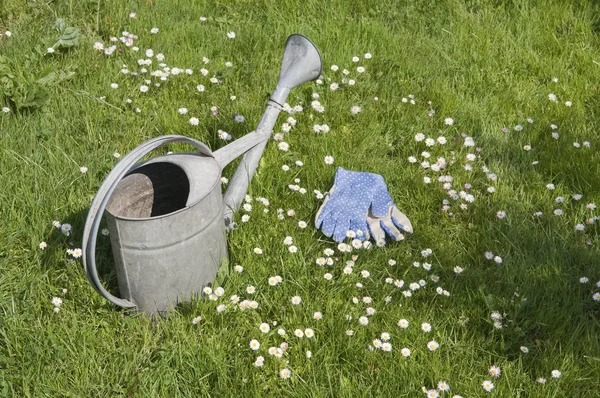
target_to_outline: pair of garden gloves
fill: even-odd
[[[315,219],[315,226],[323,232],[326,236],[331,237],[337,242],[341,242],[348,237],[355,237],[361,241],[372,237],[379,246],[385,244],[385,234],[389,235],[395,241],[405,239],[402,232],[413,233],[412,225],[406,216],[395,206],[382,176],[373,173],[348,171],[338,166],[333,185],[318,212]]]

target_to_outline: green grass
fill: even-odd
[[[600,304],[591,298],[600,279],[598,221],[579,233],[574,226],[599,213],[585,208],[586,203],[600,203],[600,91],[600,8],[590,2],[550,1],[285,1],[100,1],[82,1],[0,0],[0,33],[9,30],[13,37],[0,37],[0,105],[11,109],[0,117],[0,396],[28,397],[365,396],[424,396],[420,387],[434,388],[441,379],[451,384],[449,396],[596,397],[600,370]],[[290,33],[305,33],[322,52],[325,84],[309,83],[292,91],[287,102],[305,109],[294,116],[298,124],[285,138],[291,149],[282,153],[271,140],[248,193],[270,199],[269,214],[255,201],[250,221],[229,235],[231,263],[245,266],[224,280],[225,296],[216,303],[205,299],[183,304],[167,318],[152,320],[117,308],[98,295],[87,281],[80,262],[64,253],[80,246],[86,212],[100,184],[116,163],[113,152],[126,153],[148,139],[165,134],[181,134],[201,140],[214,149],[224,145],[215,134],[221,128],[237,138],[253,130],[276,83],[283,43]],[[359,253],[353,275],[341,272],[351,254],[335,253],[339,261],[327,270],[314,264],[324,249],[337,247],[312,226],[320,202],[311,191],[330,189],[336,166],[382,174],[397,205],[411,219],[416,233],[403,241]],[[176,75],[144,94],[138,90],[146,77],[120,74],[123,63],[133,71],[147,47],[164,54],[169,67],[193,68],[193,75]],[[452,174],[456,191],[468,182],[476,199],[465,212],[444,191],[436,176]],[[258,310],[216,312],[216,306],[236,293],[245,299],[248,284],[257,287]],[[45,49],[57,42],[56,18],[79,30],[79,44],[48,55]],[[101,276],[112,293],[119,293],[107,237],[99,237]],[[455,152],[456,162],[438,174],[407,161],[427,149],[434,160]],[[96,40],[108,45],[125,30],[138,35],[139,54],[120,44],[110,57],[92,49]],[[481,152],[470,173],[462,168],[469,148],[462,147],[461,131],[473,137]],[[410,283],[424,278],[429,284],[408,298],[384,279],[389,277]],[[372,296],[375,313],[367,327],[357,324],[368,304],[352,304],[352,297]],[[391,333],[392,353],[366,348],[384,332]],[[446,136],[449,143],[428,148],[413,138],[419,131],[430,137]],[[358,84],[330,91],[328,78],[340,84],[344,67]],[[288,341],[289,347],[281,360],[267,354],[267,348]],[[319,93],[326,113],[311,112],[312,93]],[[51,225],[54,219],[74,226],[69,238]],[[494,310],[505,314],[502,329],[495,329],[489,316]],[[289,234],[300,251],[292,256],[281,242]],[[295,338],[294,329],[314,328],[315,338]],[[332,132],[317,135],[311,131],[314,123],[328,123]],[[302,195],[287,188],[296,177],[309,193]],[[296,210],[296,216],[277,220],[277,208]],[[487,371],[492,364],[502,367],[502,375],[493,381]],[[486,250],[502,256],[502,265],[483,258]],[[262,322],[277,323],[266,336],[257,329]],[[284,283],[270,288],[266,279],[281,274]],[[212,85],[207,79],[220,70],[224,84]],[[413,261],[430,261],[432,271],[412,267]],[[483,380],[492,380],[496,388],[489,394],[481,387]],[[53,313],[52,297],[64,300],[59,313]],[[440,343],[439,350],[430,353],[425,346],[432,339]],[[443,199],[450,199],[452,216],[441,211]],[[236,125],[230,114],[243,113],[247,122]],[[496,183],[487,179],[483,166],[499,176]],[[37,80],[53,72],[59,76],[46,84]],[[293,374],[283,381],[278,372],[287,366]],[[249,340],[260,340],[260,351],[250,351]],[[262,369],[252,365],[259,354],[266,358]],[[408,330],[396,326],[401,317],[411,321]],[[551,138],[551,123],[558,125],[559,140]],[[452,293],[449,298],[435,293],[438,285]],[[322,162],[326,154],[336,157],[333,167]],[[303,297],[301,306],[289,304],[294,294]],[[419,327],[428,321],[434,329],[427,335]],[[574,142],[590,141],[590,148],[574,148]],[[190,115],[201,119],[198,127],[188,124]],[[407,360],[399,351],[405,346],[413,351]],[[433,255],[424,260],[420,252],[431,247]],[[505,220],[496,219],[498,209],[508,212]],[[176,112],[183,105],[191,112],[185,117]],[[549,375],[554,368],[563,372],[558,380]],[[363,108],[356,116],[349,112],[354,104]],[[323,320],[312,320],[314,311],[323,312]],[[565,210],[562,217],[551,215],[556,207]],[[220,108],[217,117],[209,115],[212,105]],[[309,223],[305,230],[296,227],[299,219]],[[255,246],[266,251],[261,257],[252,253]],[[208,88],[203,94],[195,90],[200,82]],[[400,101],[414,94],[415,105]],[[367,67],[364,75],[354,72],[358,65]],[[452,271],[457,264],[465,269],[459,276]],[[369,279],[359,277],[362,269],[372,273]],[[287,329],[286,338],[276,334],[279,327]],[[211,72],[206,78],[198,71],[204,66]],[[322,277],[326,271],[335,275],[331,282]],[[454,118],[454,126],[443,124],[446,117]],[[558,102],[548,101],[549,93],[557,94]],[[289,115],[281,114],[276,131]],[[197,326],[191,320],[200,314],[203,319]]]

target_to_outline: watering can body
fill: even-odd
[[[91,284],[100,294],[116,305],[128,308],[134,307],[149,315],[166,313],[181,301],[196,297],[205,286],[213,282],[221,266],[227,265],[226,225],[230,225],[233,215],[241,203],[280,112],[290,90],[300,84],[318,78],[322,69],[320,54],[312,42],[302,35],[291,35],[286,42],[279,81],[256,130],[213,152],[204,144],[192,138],[176,135],[156,137],[140,145],[123,157],[103,182],[90,207],[83,233],[84,269]],[[99,279],[95,261],[96,238],[103,214],[106,215],[121,297],[116,297],[106,290]],[[196,152],[163,155],[145,162],[139,161],[155,149],[169,143],[187,143],[195,148]],[[221,192],[221,173],[224,167],[240,155],[244,155],[234,174],[224,195]]]
[[[138,165],[120,181],[107,206],[106,215],[121,297],[135,303],[139,310],[147,313],[166,312],[180,301],[195,298],[200,288],[209,284],[214,280],[220,267],[228,260],[220,179],[221,170],[214,158],[191,153],[161,156]]]

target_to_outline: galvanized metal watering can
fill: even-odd
[[[123,157],[103,182],[90,207],[83,234],[84,268],[90,282],[99,293],[113,303],[126,308],[136,307],[147,314],[164,313],[181,301],[197,296],[203,287],[213,282],[222,263],[227,260],[226,228],[243,199],[278,116],[291,89],[321,76],[322,64],[319,52],[312,42],[302,35],[294,34],[287,39],[278,82],[256,130],[214,152],[202,143],[191,138],[174,135],[157,137],[142,144]],[[121,298],[115,297],[106,290],[99,279],[95,261],[96,237],[105,209]],[[154,149],[169,143],[188,143],[198,152],[169,154],[139,163],[141,159]],[[224,196],[221,195],[221,172],[226,165],[244,153],[243,158],[230,181]]]

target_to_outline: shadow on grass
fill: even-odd
[[[597,267],[598,222],[588,226],[577,209],[585,207],[585,201],[569,203],[571,193],[581,193],[591,201],[600,185],[598,174],[588,164],[592,153],[571,154],[561,160],[561,164],[533,169],[530,159],[519,156],[509,144],[498,139],[492,139],[484,146],[495,148],[491,153],[485,153],[486,159],[502,166],[498,170],[515,194],[512,200],[500,197],[494,200],[494,205],[506,206],[510,216],[505,220],[497,220],[493,215],[496,209],[487,205],[475,208],[472,216],[450,221],[448,226],[478,219],[474,228],[455,228],[456,235],[449,239],[461,246],[454,251],[465,256],[470,267],[454,286],[452,292],[457,301],[452,303],[452,309],[472,317],[463,321],[463,336],[487,352],[499,352],[511,361],[522,357],[526,367],[533,372],[539,369],[539,358],[535,356],[523,356],[519,347],[524,346],[535,351],[562,353],[561,358],[570,358],[581,371],[591,377],[599,370],[599,365],[590,359],[600,356],[600,345],[597,337],[600,333],[600,307],[592,299],[593,293],[600,290],[595,284],[600,278]],[[546,182],[554,182],[567,198],[562,206],[554,202],[554,195],[543,191]],[[492,251],[503,259],[501,264],[483,258],[486,251]],[[540,153],[540,163],[549,163],[553,153],[549,145],[547,153]],[[494,327],[491,312],[499,312],[502,316],[501,327]],[[574,231],[573,213],[585,227],[585,231]],[[538,218],[534,217],[532,207],[543,206],[544,214]],[[552,214],[551,208],[565,208],[565,216],[559,217]],[[442,261],[451,264],[457,260],[449,256]],[[589,277],[589,283],[580,283],[580,277]],[[536,196],[531,202],[526,202],[527,198]],[[568,151],[570,145],[561,143]],[[550,362],[547,366],[559,366]],[[546,181],[538,186],[538,181]]]
[[[98,233],[96,252],[96,260],[99,278],[104,282],[105,288],[112,294],[119,297],[117,275],[112,255],[110,237]],[[89,208],[83,208],[66,216],[61,225],[70,224],[75,232],[72,232],[66,239],[69,249],[82,248],[81,235],[80,231],[83,231]],[[42,261],[46,268],[52,268],[56,266],[57,251],[62,250],[65,246],[65,237],[60,228],[55,228],[47,241],[49,247],[58,248],[55,250],[44,250]],[[67,262],[73,262],[76,260],[71,256],[67,256]],[[107,226],[104,220],[100,226],[100,231]],[[84,275],[83,262],[81,261],[80,271]],[[60,257],[65,257],[66,253],[61,253]]]

